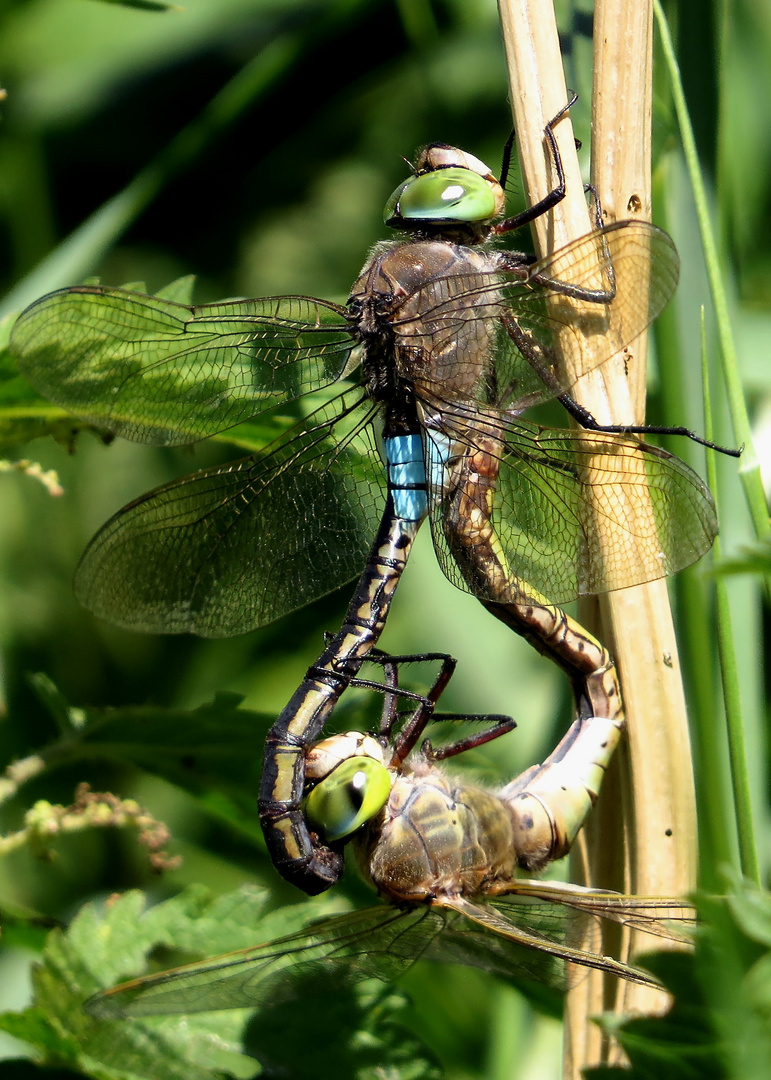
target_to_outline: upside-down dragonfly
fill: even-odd
[[[679,261],[670,237],[646,222],[628,220],[597,229],[540,262],[484,243],[534,218],[564,195],[564,176],[553,130],[564,109],[544,131],[559,184],[543,202],[503,222],[504,190],[481,161],[443,144],[430,145],[386,206],[386,222],[410,238],[376,245],[344,306],[297,295],[197,306],[96,285],[77,286],[46,295],[20,315],[11,343],[24,375],[49,398],[115,434],[162,445],[190,442],[296,401],[302,420],[258,454],[165,484],[121,509],[93,538],[76,572],[76,594],[95,614],[132,629],[224,636],[252,629],[293,610],[363,572],[344,622],[282,713],[268,738],[259,803],[266,837],[279,872],[312,894],[338,878],[342,863],[329,848],[313,848],[300,807],[305,748],[314,739],[380,633],[417,529],[430,516],[434,546],[444,573],[569,672],[581,715],[613,715],[618,688],[607,651],[553,604],[671,574],[708,550],[716,531],[713,503],[701,479],[676,458],[625,434],[600,428],[571,398],[557,362],[560,349],[573,348],[581,375],[623,347],[654,319],[675,289]],[[559,430],[524,421],[522,410],[556,395],[591,431]],[[581,349],[588,334],[603,344],[591,359]],[[603,339],[612,312],[615,336]]]
[[[288,980],[337,974],[354,981],[374,977],[390,982],[419,959],[469,964],[508,977],[530,978],[564,988],[582,968],[591,967],[644,984],[659,985],[646,972],[588,948],[600,916],[658,936],[688,941],[675,927],[691,925],[694,912],[684,900],[630,896],[553,882],[517,879],[516,869],[538,870],[566,853],[595,801],[606,767],[623,731],[623,723],[602,718],[577,719],[551,756],[496,792],[448,778],[437,763],[511,731],[514,722],[507,717],[460,717],[489,724],[485,729],[438,749],[426,740],[416,748],[456,662],[438,653],[418,658],[443,661],[437,680],[396,734],[396,664],[408,658],[378,657],[390,672],[378,736],[353,732],[329,737],[308,749],[305,811],[312,825],[334,846],[351,843],[364,874],[389,903],[329,918],[291,936],[177,969],[140,978],[96,994],[85,1006],[92,1015],[104,1019],[256,1006],[282,996]]]

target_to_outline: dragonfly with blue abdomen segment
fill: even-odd
[[[281,715],[268,739],[260,800],[266,837],[280,872],[311,893],[336,881],[342,863],[328,848],[313,848],[301,810],[304,754],[380,633],[417,529],[428,516],[440,565],[453,584],[476,594],[490,610],[569,672],[581,716],[614,716],[621,707],[608,652],[552,603],[661,577],[693,562],[709,547],[716,531],[713,503],[702,481],[678,459],[633,437],[634,429],[603,429],[572,400],[557,357],[572,349],[578,376],[622,348],[654,319],[675,289],[679,260],[669,236],[644,221],[626,221],[598,229],[539,262],[487,243],[533,218],[565,193],[553,129],[562,113],[545,130],[559,184],[545,202],[503,222],[504,191],[484,164],[461,151],[437,143],[427,148],[386,207],[386,222],[409,238],[376,246],[344,306],[304,297],[277,297],[196,307],[103,286],[78,286],[45,296],[21,314],[11,346],[29,380],[51,399],[116,434],[161,445],[190,442],[296,401],[305,417],[257,455],[182,478],[137,499],[113,517],[92,540],[76,573],[76,593],[95,614],[134,629],[222,636],[255,628],[324,594],[364,570],[344,622]],[[583,432],[545,428],[521,418],[524,409],[556,395],[585,424]],[[588,334],[602,343],[590,356],[582,349]]]
[[[100,993],[87,1003],[89,1013],[103,1019],[255,1006],[283,998],[292,981],[336,974],[353,981],[373,977],[391,981],[419,959],[470,964],[506,977],[534,979],[563,987],[587,966],[642,983],[657,985],[645,972],[598,952],[592,938],[602,917],[667,939],[686,940],[681,931],[693,922],[693,911],[683,900],[629,896],[557,883],[517,879],[517,867],[535,871],[567,852],[596,798],[606,767],[622,733],[623,723],[602,718],[578,719],[549,758],[496,792],[448,778],[437,763],[512,730],[509,718],[463,717],[488,724],[476,734],[436,749],[427,740],[416,750],[455,662],[445,656],[438,678],[397,733],[396,668],[403,659],[381,655],[388,680],[380,729],[376,737],[355,732],[330,737],[308,749],[304,810],[311,828],[340,850],[350,842],[367,877],[389,903],[317,922],[301,933],[178,969],[144,977]]]

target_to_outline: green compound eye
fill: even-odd
[[[391,781],[388,771],[384,765],[370,758],[358,756],[345,760],[325,779],[312,790],[305,801],[305,812],[310,823],[320,830],[328,841],[335,841],[351,834],[378,813],[387,800],[390,791]]]
[[[425,173],[408,180],[397,188],[389,199],[384,212],[385,223],[392,226],[401,221],[467,222],[474,223],[492,219],[497,213],[495,195],[488,182],[481,176],[468,169],[451,167]]]

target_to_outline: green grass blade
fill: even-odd
[[[724,581],[719,575],[715,582],[717,613],[717,644],[725,709],[730,769],[732,782],[741,871],[744,877],[760,886],[760,874],[755,837],[748,770],[740,681],[732,627],[732,620],[727,589]],[[713,439],[713,421],[709,387],[709,376],[704,318],[702,310],[702,371],[706,438]],[[708,482],[717,500],[717,473],[715,455],[707,455]],[[720,536],[714,542],[714,557],[719,559],[721,552]]]
[[[708,209],[706,194],[699,166],[693,130],[691,125],[672,41],[660,1],[655,0],[654,9],[668,71],[686,162],[695,200],[707,272],[717,323],[723,371],[736,438],[745,446],[740,474],[757,538],[771,537],[771,525],[762,484],[758,459],[755,451],[738,368],[735,345],[730,323],[726,294],[720,270],[716,244]],[[767,582],[767,589],[771,590],[771,582]]]

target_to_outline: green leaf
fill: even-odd
[[[256,815],[255,793],[258,787],[264,735],[276,717],[240,708],[241,696],[224,692],[216,695],[213,701],[193,710],[146,706],[132,706],[119,709],[97,709],[75,710],[76,723],[59,739],[42,750],[40,755],[49,768],[90,760],[106,760],[131,764],[169,781],[215,808],[216,815],[255,840],[261,837]],[[66,703],[52,699],[50,689],[46,692],[46,702],[60,714]]]
[[[241,1054],[239,1040],[244,1014],[223,1015],[215,1033],[210,1016],[189,1026],[179,1018],[157,1025],[97,1024],[82,1011],[82,1002],[102,986],[141,969],[147,952],[160,944],[172,948],[194,948],[196,934],[204,949],[242,944],[248,931],[244,923],[260,916],[264,894],[249,890],[228,900],[210,902],[203,890],[192,890],[139,916],[144,902],[140,893],[128,893],[100,914],[91,904],[84,907],[67,932],[51,932],[41,962],[33,972],[34,1005],[22,1013],[0,1015],[0,1027],[33,1045],[43,1063],[76,1065],[88,1076],[103,1078],[175,1077],[208,1080],[223,1072],[244,1078],[256,1073],[256,1066]]]
[[[193,274],[183,276],[171,282],[156,293],[159,298],[164,298],[180,304],[190,305],[193,301],[193,292],[196,278]],[[124,285],[123,288],[128,289],[134,289],[141,292],[147,288]]]
[[[335,905],[327,901],[302,904],[262,917],[266,896],[262,890],[245,887],[229,895],[213,899],[204,888],[190,888],[179,896],[145,911],[143,894],[131,892],[100,909],[86,904],[66,933],[52,932],[33,978],[34,1004],[23,1012],[0,1015],[0,1027],[31,1044],[44,1065],[70,1065],[100,1080],[213,1080],[224,1075],[247,1079],[258,1072],[260,1063],[274,1075],[302,1077],[347,1076],[368,1080],[390,1075],[412,1080],[432,1080],[440,1074],[432,1057],[402,1023],[410,1008],[404,995],[368,984],[358,990],[332,994],[329,984],[312,980],[303,989],[308,1008],[270,1003],[248,1029],[245,1048],[242,1040],[249,1010],[241,1010],[104,1023],[83,1012],[82,1003],[98,989],[147,970],[146,956],[157,949],[172,950],[186,958],[241,948],[287,932],[296,932]]]
[[[604,1016],[602,1025],[613,1032],[631,1061],[631,1070],[610,1068],[589,1070],[586,1075],[591,1080],[717,1080],[741,1076],[742,1080],[766,1080],[771,1054],[771,962],[768,935],[771,924],[771,895],[738,881],[728,897],[702,897],[696,900],[701,919],[694,953],[656,953],[643,958],[644,965],[662,981],[673,996],[673,1007],[664,1017],[627,1020]]]
[[[407,1080],[432,1080],[442,1075],[437,1062],[417,1037],[409,1030],[410,1004],[408,997],[400,991],[371,982],[353,987],[342,981],[324,979],[324,985],[309,975],[302,997],[303,1008],[287,1010],[284,1004],[262,1009],[246,1030],[246,1044],[269,1076],[286,1076],[298,1080],[317,1080],[321,1076],[354,1078],[358,1080],[381,1080],[383,1076]]]
[[[16,364],[9,351],[8,344],[12,327],[16,318],[14,314],[0,320],[0,454],[6,454],[15,447],[45,435],[51,435],[60,440],[69,441],[77,425],[70,414],[55,406],[35,391],[19,372]]]
[[[716,576],[722,576],[744,574],[771,575],[771,539],[766,538],[759,541],[755,544],[742,546],[734,557],[719,559],[712,568],[711,573]]]
[[[86,723],[76,737],[80,755],[90,757],[96,756],[131,763],[163,777],[194,793],[206,791],[213,785],[248,789],[253,793],[260,766],[262,744],[266,730],[276,717],[240,708],[241,695],[221,691],[212,701],[192,710],[147,706],[135,706],[112,710],[86,710]],[[73,747],[70,742],[67,747],[68,757]]]

